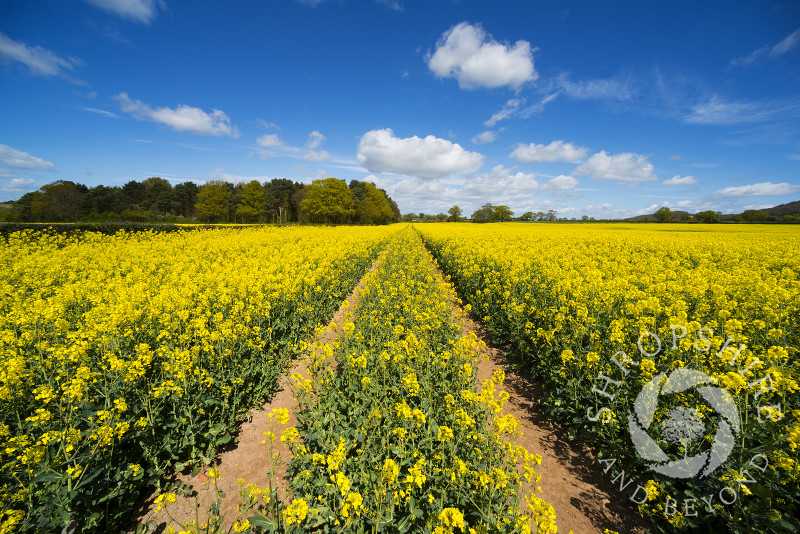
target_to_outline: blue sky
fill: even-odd
[[[439,213],[459,204],[467,215],[486,202],[509,205],[514,212],[557,210],[561,216],[619,217],[651,212],[664,205],[676,209],[736,212],[800,199],[800,2],[628,2],[336,0],[209,1],[147,0],[30,0],[0,3],[0,200],[12,200],[53,180],[68,179],[90,185],[119,185],[157,175],[174,182],[224,179],[234,182],[284,177],[305,182],[325,176],[374,181],[397,201],[402,212]]]

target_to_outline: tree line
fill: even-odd
[[[800,214],[796,213],[787,213],[780,215],[775,215],[764,210],[749,209],[737,214],[723,214],[719,211],[707,210],[698,212],[693,215],[683,211],[674,211],[667,207],[661,207],[651,217],[658,222],[678,222],[695,221],[703,223],[736,222],[748,222],[752,223],[771,222],[786,222],[790,223],[800,221]]]
[[[410,213],[403,215],[403,221],[444,222],[457,222],[468,221],[480,223],[509,221],[513,220],[524,221],[554,221],[558,219],[556,210],[550,210],[547,212],[535,212],[529,211],[514,219],[514,212],[505,205],[500,205],[496,206],[490,203],[487,203],[473,213],[469,219],[463,217],[462,209],[458,205],[453,206],[448,210],[448,214],[440,213],[436,215],[431,215]],[[585,216],[585,220],[591,219]]]
[[[18,200],[11,203],[11,210],[5,214],[5,220],[23,222],[129,221],[134,222],[165,222],[198,221],[214,223],[273,223],[304,222],[350,224],[386,224],[400,219],[399,207],[387,194],[372,183],[356,180],[346,181],[335,178],[325,178],[305,184],[280,177],[263,183],[256,180],[234,184],[221,180],[213,180],[200,185],[190,181],[174,185],[160,177],[152,177],[140,182],[133,179],[120,187],[97,186],[92,187],[66,180],[59,180],[43,186],[39,190],[25,194]]]

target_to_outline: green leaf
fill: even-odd
[[[252,526],[271,530],[277,528],[277,523],[271,518],[266,517],[262,515],[254,515],[256,516],[249,517],[248,520]]]

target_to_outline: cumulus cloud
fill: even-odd
[[[145,24],[149,24],[156,17],[157,11],[157,0],[85,0],[89,3],[99,8],[103,9],[121,17],[136,21]]]
[[[588,148],[577,146],[571,143],[566,143],[561,140],[556,140],[547,145],[531,143],[529,144],[518,144],[514,149],[509,156],[522,162],[555,162],[559,161],[576,162],[586,157],[588,153]]]
[[[671,186],[679,186],[697,184],[698,182],[695,177],[690,175],[682,177],[677,175],[669,179],[665,180],[662,185]]]
[[[34,156],[28,153],[13,148],[4,144],[0,144],[0,166],[7,168],[18,169],[24,169],[42,171],[54,171],[55,167],[53,163]]]
[[[531,45],[528,41],[520,40],[513,45],[497,42],[479,26],[463,22],[448,30],[443,34],[437,43],[435,52],[427,58],[428,67],[440,78],[452,77],[457,79],[461,89],[475,89],[481,87],[493,88],[507,86],[517,90],[524,82],[535,80],[538,76],[534,68]]]
[[[424,138],[416,136],[408,138],[397,138],[392,129],[371,130],[361,137],[357,157],[359,164],[371,172],[386,172],[431,179],[440,178],[450,175],[475,172],[482,166],[485,155],[468,151],[456,143],[430,135]]]
[[[32,75],[47,76],[61,76],[69,79],[67,71],[72,71],[76,65],[84,64],[81,60],[73,57],[65,59],[40,46],[30,47],[23,43],[13,40],[3,33],[0,33],[0,59],[4,62],[18,62],[26,66]]]
[[[462,196],[478,199],[494,199],[499,196],[514,197],[522,194],[536,192],[539,188],[539,184],[536,180],[534,174],[518,172],[514,173],[515,168],[506,168],[501,163],[492,168],[490,173],[482,173],[475,176],[465,183],[461,190]]]
[[[596,153],[574,171],[575,175],[584,175],[597,180],[614,180],[622,184],[635,185],[641,182],[655,181],[657,178],[653,171],[653,166],[648,160],[648,156],[631,153],[622,153],[614,155],[609,155],[604,151]]]
[[[728,187],[716,191],[711,195],[714,197],[728,198],[737,197],[777,196],[793,194],[800,192],[800,185],[791,184],[787,182],[777,183],[768,182]]]
[[[575,189],[579,185],[579,181],[572,176],[560,175],[548,181],[541,189],[545,191],[549,191],[562,194],[565,193],[573,194]]]
[[[258,137],[256,141],[259,146],[265,148],[281,147],[284,144],[282,140],[280,140],[278,134],[265,134],[259,137]]]
[[[230,123],[230,119],[223,111],[215,109],[208,113],[199,108],[187,106],[182,104],[173,109],[166,107],[154,108],[138,100],[133,100],[124,92],[113,97],[120,105],[123,112],[128,113],[138,120],[148,120],[164,124],[178,131],[185,131],[202,135],[224,136],[238,138],[240,134],[238,128]]]
[[[496,141],[496,132],[488,130],[477,135],[472,138],[472,142],[475,144],[487,144]]]

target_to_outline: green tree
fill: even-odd
[[[82,196],[81,203],[81,212],[85,215],[91,217],[97,217],[103,214],[120,213],[127,207],[120,187],[108,187],[99,185],[90,189]]]
[[[296,188],[296,184],[289,179],[281,178],[277,178],[264,185],[265,189],[266,199],[273,204],[267,207],[274,211],[277,216],[279,225],[287,220],[291,209],[291,200]]]
[[[460,207],[454,204],[448,211],[449,215],[447,218],[448,221],[453,222],[459,222],[462,217],[462,211]]]
[[[491,203],[487,203],[477,210],[472,214],[471,218],[473,222],[484,223],[492,221],[494,216],[494,207]]]
[[[41,195],[31,201],[30,207],[33,219],[47,222],[74,221],[79,218],[82,197],[88,190],[87,186],[64,180],[59,180],[52,183],[45,185],[40,188]]]
[[[714,211],[710,210],[699,212],[695,215],[696,220],[702,223],[715,223],[719,222],[718,214]]]
[[[521,216],[521,220],[525,221],[529,221],[533,219],[535,217],[534,216],[533,212],[529,211],[527,212],[526,212]]]
[[[306,198],[307,192],[306,185],[301,183],[295,183],[295,189],[291,197],[291,205],[294,218],[291,220],[298,221],[306,221],[307,217],[302,207],[302,201]]]
[[[302,208],[314,222],[337,223],[346,223],[355,215],[356,211],[352,192],[345,181],[335,178],[329,177],[324,179],[314,180],[307,190],[306,198],[301,203]]]
[[[179,215],[188,218],[194,216],[194,208],[197,199],[198,187],[195,183],[190,181],[176,185],[173,189],[174,202],[173,211]]]
[[[231,194],[228,183],[220,180],[212,180],[199,187],[197,195],[197,201],[195,205],[196,216],[203,220],[213,222],[218,222],[226,220],[228,213],[228,204]]]
[[[354,200],[359,201],[364,199],[366,195],[366,186],[367,182],[365,182],[353,179],[350,182],[348,186],[351,191],[352,191],[354,196]]]
[[[658,222],[671,222],[673,218],[673,214],[669,207],[661,207],[655,212],[654,216]]]
[[[256,180],[252,180],[243,186],[241,195],[236,210],[236,215],[244,221],[249,222],[256,221],[263,212],[265,196],[263,186]]]
[[[147,179],[143,183],[145,189],[143,201],[145,209],[158,214],[165,214],[172,209],[174,202],[174,193],[171,184],[165,179],[158,177],[152,177]]]
[[[762,210],[745,210],[742,214],[745,221],[751,222],[768,221],[771,217],[767,213]]]
[[[145,184],[132,180],[123,185],[122,191],[126,204],[126,208],[128,209],[140,211],[146,209],[143,205],[145,197],[146,189]]]
[[[400,221],[401,217],[401,212],[400,212],[398,204],[392,199],[387,194],[387,198],[389,199],[390,206],[392,210],[395,222],[396,221]],[[387,193],[382,189],[379,190],[385,193],[383,194]]]
[[[388,199],[384,193],[376,188],[374,184],[367,182],[360,182],[362,198],[358,200],[358,193],[353,189],[351,180],[350,189],[356,198],[356,210],[359,222],[366,224],[386,224],[394,218],[394,214]]]
[[[502,222],[506,221],[511,219],[513,215],[513,211],[511,211],[506,205],[494,206],[494,212],[493,216],[494,220],[498,220]]]

